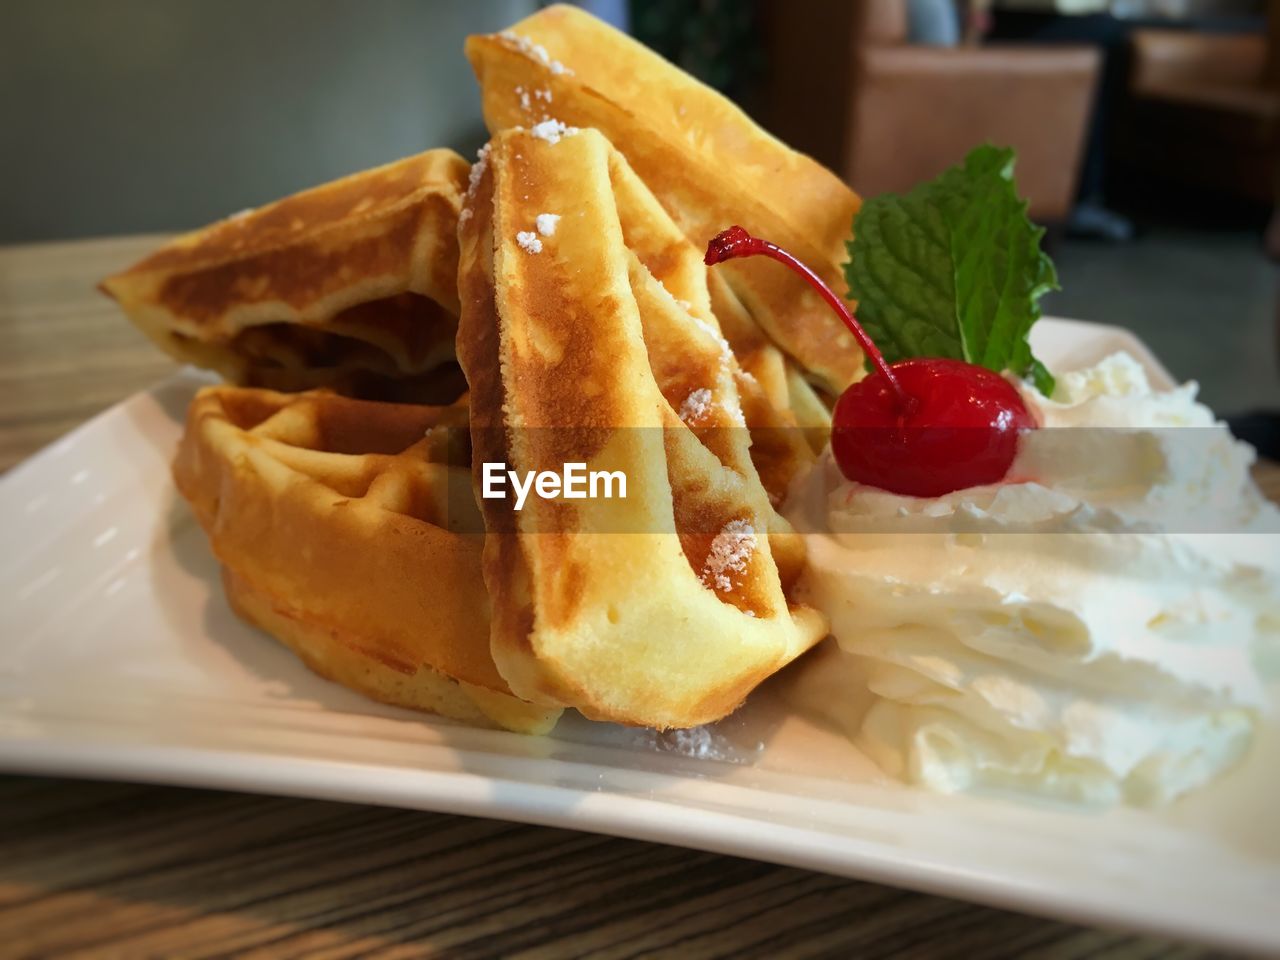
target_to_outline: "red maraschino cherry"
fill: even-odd
[[[833,412],[832,452],[843,474],[849,479],[896,493],[921,497],[934,497],[969,487],[999,482],[1006,476],[1017,453],[1019,432],[1037,426],[1016,389],[997,373],[964,361],[940,358],[915,358],[889,364],[840,298],[814,272],[776,244],[751,236],[743,227],[733,226],[711,239],[704,260],[709,266],[740,257],[767,256],[799,272],[840,316],[875,369],[873,373],[844,391]]]

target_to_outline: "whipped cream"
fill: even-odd
[[[1153,390],[1140,363],[1120,352],[1089,368],[1061,375],[1051,399],[1019,383],[1025,403],[1043,428],[1023,435],[1008,481],[931,498],[901,496],[845,480],[828,453],[792,493],[784,512],[808,540],[807,598],[827,613],[844,660],[840,673],[862,688],[832,699],[829,684],[798,677],[790,694],[797,705],[836,720],[887,772],[936,789],[999,788],[1089,803],[1162,804],[1216,776],[1243,755],[1268,700],[1258,665],[1280,647],[1280,511],[1263,499],[1248,476],[1254,451],[1234,438],[1197,399],[1194,382],[1168,391]]]

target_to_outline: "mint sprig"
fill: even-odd
[[[1052,393],[1053,375],[1032,355],[1027,335],[1040,314],[1039,298],[1059,286],[1053,262],[1039,249],[1044,230],[1027,219],[1026,202],[1018,198],[1013,178],[1014,150],[986,145],[972,150],[963,162],[903,196],[888,193],[865,201],[855,218],[845,273],[851,296],[858,301],[857,317],[890,362],[913,357],[945,357],[967,361],[998,372],[1006,370],[1031,378],[1042,394]]]

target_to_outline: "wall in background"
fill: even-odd
[[[535,0],[203,0],[6,0],[0,7],[0,184],[0,243],[189,228],[319,182],[438,145],[472,152],[485,138],[474,80],[461,48],[466,34],[503,28],[536,8]]]

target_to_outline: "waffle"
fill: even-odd
[[[457,216],[468,173],[467,162],[450,150],[432,150],[306,191],[177,238],[126,271],[103,281],[102,289],[117,300],[131,320],[158,345],[179,360],[216,370],[232,382],[289,390],[326,386],[352,395],[431,402],[453,400],[463,388],[461,378],[440,372],[452,360],[456,321]]]
[[[383,702],[444,715],[471,723],[539,734],[552,728],[560,711],[530,704],[512,696],[489,655],[488,599],[481,572],[483,529],[471,490],[466,404],[440,408],[359,401],[324,392],[288,394],[253,388],[218,386],[202,389],[192,403],[174,467],[175,482],[208,535],[221,565],[227,595],[237,614],[281,640],[317,673]]]
[[[529,499],[518,512],[512,498],[480,500],[487,532],[482,565],[492,604],[491,653],[514,693],[534,702],[575,707],[591,718],[662,728],[691,726],[715,720],[734,710],[756,684],[817,642],[827,631],[821,615],[791,599],[803,561],[803,545],[772,507],[752,457],[739,391],[747,379],[716,326],[706,274],[698,255],[618,152],[597,131],[585,129],[552,142],[527,131],[506,130],[493,138],[460,218],[458,357],[470,385],[475,480],[482,484],[483,463],[503,463],[516,472],[558,470],[568,462],[626,474],[626,499]],[[559,215],[553,230],[541,230],[539,215]]]
[[[724,336],[747,378],[748,389],[741,391],[745,416],[756,444],[770,442],[761,434],[775,426],[797,427],[803,432],[800,437],[789,436],[787,440],[802,440],[814,456],[821,453],[830,434],[831,416],[829,404],[805,378],[799,367],[781,352],[753,320],[728,283],[725,272],[719,267],[707,276],[712,311]],[[766,478],[766,486],[775,504],[785,497],[794,470],[777,478],[781,487]],[[792,466],[797,469],[813,460],[796,449]],[[763,414],[756,393],[762,397],[770,412]]]
[[[539,11],[500,34],[470,36],[465,49],[481,87],[484,117],[491,132],[518,126],[531,127],[552,118],[572,126],[598,128],[614,143],[692,242],[702,250],[717,232],[736,223],[789,249],[819,273],[835,289],[844,289],[841,266],[859,199],[830,171],[764,132],[732,103],[630,38],[574,7],[555,5]],[[834,396],[862,374],[862,354],[840,321],[804,283],[779,264],[753,258],[720,266],[750,316],[805,372]]]

